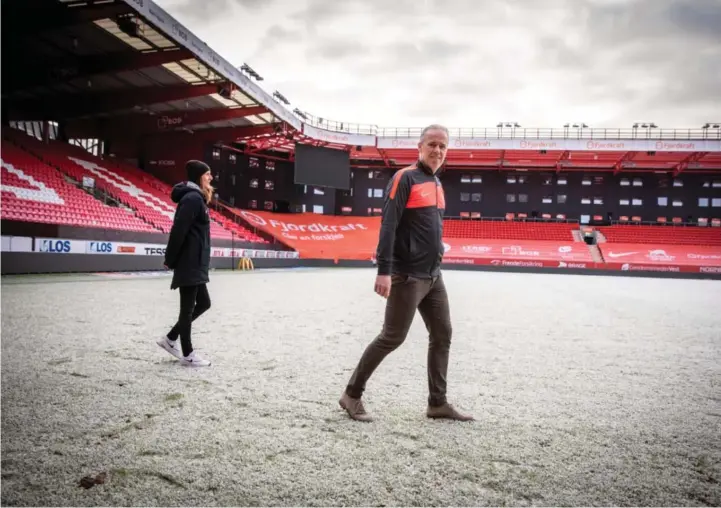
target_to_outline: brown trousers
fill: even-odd
[[[427,364],[429,394],[428,403],[432,406],[440,406],[446,402],[446,379],[452,331],[447,291],[442,276],[424,279],[393,274],[391,290],[386,304],[384,325],[381,332],[366,348],[346,388],[346,393],[351,397],[360,398],[371,375],[386,356],[400,346],[405,340],[417,309],[421,315],[430,336]]]

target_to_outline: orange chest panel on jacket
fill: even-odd
[[[445,209],[445,199],[443,189],[441,185],[434,182],[427,182],[425,183],[412,185],[406,208],[418,208],[436,206],[440,209]]]

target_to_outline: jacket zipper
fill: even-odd
[[[435,203],[436,211],[434,214],[437,222],[436,226],[437,226],[436,230],[440,229],[439,222],[440,222],[438,204],[438,182],[437,177],[433,174],[433,180],[436,185],[434,188],[435,196]],[[433,268],[435,264],[438,260],[438,256],[433,264],[429,273],[432,277],[433,272]],[[441,242],[442,244],[442,237]]]

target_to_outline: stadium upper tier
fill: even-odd
[[[176,206],[170,199],[171,186],[128,164],[96,157],[80,147],[56,141],[46,143],[12,129],[3,131],[2,150],[2,195],[3,201],[2,218],[13,220],[162,233],[169,233]],[[263,243],[267,241],[211,208],[211,234],[213,238]],[[103,192],[115,205],[110,206],[94,196],[95,191]]]

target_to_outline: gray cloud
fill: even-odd
[[[587,64],[588,57],[580,47],[574,47],[559,36],[547,35],[543,35],[538,38],[536,50],[539,59],[548,65],[563,68],[581,68]]]
[[[601,3],[588,5],[589,10],[585,25],[590,41],[594,44],[610,43],[615,44],[623,44],[636,41],[667,40],[680,36],[690,39],[702,39],[718,41],[721,34],[721,3],[717,0],[639,0],[626,3],[605,4]]]
[[[366,46],[361,42],[355,39],[325,38],[317,40],[314,44],[307,49],[305,53],[309,61],[323,61],[330,62],[338,60],[346,61],[350,63],[357,62],[356,58],[362,58],[366,52]]]
[[[357,0],[330,1],[328,0],[307,0],[307,5],[305,9],[290,16],[291,21],[298,22],[305,28],[306,32],[314,36],[318,34],[319,27],[331,20],[339,20],[343,23],[348,22],[348,18],[343,19],[345,15],[349,14]]]
[[[298,0],[291,11],[285,2],[276,2],[260,12],[260,0],[210,0],[206,2],[176,1],[170,13],[216,16],[222,6],[244,6],[238,25],[252,27],[253,34],[212,35],[227,48],[216,48],[225,56],[243,59],[258,69],[264,77],[315,115],[349,121],[403,124],[403,119],[468,118],[466,124],[494,124],[502,118],[527,123],[580,121],[613,127],[639,121],[665,122],[667,126],[693,126],[721,115],[721,0],[484,0],[480,9],[476,0]]]
[[[175,15],[181,20],[186,20],[193,23],[204,23],[213,21],[227,15],[229,11],[234,5],[251,11],[256,11],[262,8],[268,8],[273,4],[274,0],[171,0],[167,2],[158,2],[163,7]]]
[[[230,6],[230,0],[206,0],[199,2],[192,0],[186,0],[172,5],[172,12],[176,13],[179,18],[193,22],[202,22],[213,18],[226,11]]]
[[[296,29],[291,29],[274,23],[261,38],[258,44],[258,51],[254,54],[252,58],[259,58],[264,56],[283,52],[283,48],[286,48],[294,42],[298,42],[302,37],[302,32]]]

